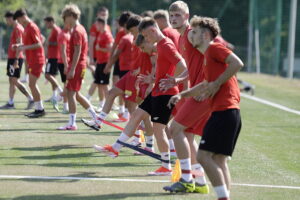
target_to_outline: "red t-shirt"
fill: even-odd
[[[78,67],[85,68],[87,64],[87,59],[88,45],[87,34],[85,29],[80,23],[73,28],[73,32],[71,33],[70,42],[70,66],[71,66],[73,58],[75,46],[78,45],[82,46],[81,47],[81,52],[79,58],[79,60],[76,67]]]
[[[163,28],[162,32],[165,36],[171,39],[175,45],[178,50],[179,46],[178,44],[180,35],[178,31],[170,27],[168,27],[164,29]]]
[[[70,61],[70,32],[67,30],[63,30],[59,33],[58,38],[58,49],[59,51],[60,52],[61,46],[64,45],[66,46],[66,50],[67,60],[68,64]],[[58,62],[59,63],[63,63],[62,57],[61,56],[61,52],[60,54],[59,52]]]
[[[134,70],[140,67],[140,56],[142,52],[139,47],[137,47],[133,42],[131,50],[131,59],[130,70]]]
[[[202,65],[204,56],[195,48],[193,46],[189,41],[188,38],[188,34],[191,29],[189,26],[185,31],[183,35],[179,37],[179,51],[185,60],[187,65],[189,76],[190,87],[192,87],[201,82],[204,80],[204,76],[203,69]]]
[[[148,74],[152,72],[152,68],[151,57],[152,55],[147,54],[149,53],[141,52],[139,59],[140,61],[140,74],[148,75]]]
[[[39,29],[35,23],[31,21],[32,22],[29,22],[25,28],[23,36],[23,39],[24,45],[32,45],[42,41],[42,39],[41,34]],[[45,64],[45,57],[44,50],[41,46],[40,48],[34,49],[25,50],[26,58],[28,65]]]
[[[102,32],[104,33],[99,33],[97,38],[96,40],[96,44],[98,44],[100,48],[107,48],[112,42],[113,44],[113,37],[111,33],[112,32],[106,31]],[[98,50],[96,50],[96,53],[97,63],[101,64],[103,63],[107,63],[107,60],[108,62],[110,56],[110,52],[105,52]]]
[[[203,70],[204,68],[205,79],[209,82],[215,81],[226,69],[229,66],[225,62],[226,58],[233,52],[219,43],[214,43],[209,46],[204,55]],[[233,108],[239,109],[240,96],[240,92],[237,81],[236,76],[233,76],[221,86],[219,90],[215,95],[212,100],[212,111],[220,111],[230,109],[235,109]]]
[[[95,22],[94,25],[93,23],[90,29],[90,36],[92,36],[96,38],[94,44],[93,43],[94,49],[94,58],[96,58],[96,52],[95,54],[96,50],[95,48],[96,44],[97,37],[99,33],[99,31],[97,29]],[[106,25],[105,29],[111,33],[111,29],[109,25]]]
[[[120,41],[119,45],[118,46],[118,50],[121,52],[119,56],[119,60],[120,70],[122,71],[131,70],[131,65],[132,59],[131,61],[133,39],[133,35],[131,34],[126,34]]]
[[[169,89],[165,92],[161,91],[159,88],[159,82],[161,79],[168,78],[166,75],[174,76],[174,74],[176,67],[177,63],[181,60],[181,56],[177,50],[174,43],[173,44],[172,40],[166,37],[157,43],[157,57],[156,70],[155,83],[154,87],[152,91],[152,96],[169,95],[175,95],[180,92],[179,91],[177,86],[174,87]]]
[[[48,59],[58,59],[59,55],[59,52],[58,45],[51,45],[49,44],[48,47]],[[50,34],[49,39],[49,43],[56,43],[57,43],[58,39],[58,36],[61,31],[60,27],[59,27],[56,25],[55,24]]]
[[[17,38],[21,38],[23,37],[24,29],[18,22],[17,25],[14,27],[10,37],[10,41],[8,49],[8,58],[11,59],[16,58],[16,51],[12,49],[12,46],[17,43]],[[18,58],[22,58],[24,57],[22,52],[20,52],[20,55],[19,53]]]
[[[118,45],[123,36],[127,35],[126,34],[126,30],[125,32],[124,28],[121,28],[117,33],[115,39],[115,41],[114,41],[116,45]]]

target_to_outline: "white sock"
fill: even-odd
[[[123,115],[124,118],[129,119],[130,115],[129,111],[127,110],[129,109],[125,109],[125,111]]]
[[[53,92],[52,99],[56,99],[58,93],[56,88]]]
[[[229,196],[229,195],[226,185],[222,185],[220,186],[214,187],[214,189],[219,199],[220,198],[228,198]]]
[[[117,141],[126,142],[128,141],[130,137],[128,137],[128,135],[122,132]],[[115,142],[112,146],[114,150],[115,150],[119,152],[122,147],[122,145],[117,142]]]
[[[137,129],[133,137],[133,141],[137,143],[141,142],[140,141],[140,131],[138,130]]]
[[[60,96],[60,93],[64,92],[63,91],[63,90],[59,85],[56,89],[56,90],[59,94]]]
[[[14,99],[13,98],[9,98],[8,103],[9,104],[11,105],[14,104]]]
[[[100,118],[103,120],[105,120],[108,114],[102,111],[101,111],[99,115],[99,119]]]
[[[105,102],[105,100],[99,102],[99,107],[103,108],[102,107],[104,106]]]
[[[169,144],[170,150],[174,150],[175,148],[174,144],[173,139],[169,139]]]
[[[75,126],[76,124],[76,113],[72,113],[74,114],[70,114],[69,117],[69,125],[71,126]]]
[[[170,156],[169,152],[161,152],[161,159],[168,160],[170,161]],[[169,161],[168,163],[162,162],[162,166],[170,170],[171,168],[171,164]]]
[[[28,95],[30,96],[27,96],[28,101],[33,101],[33,99],[32,95]]]
[[[195,182],[201,185],[205,185],[207,184],[206,179],[204,174],[204,170],[202,166],[198,163],[197,164],[193,164],[192,166],[192,170],[195,171],[199,172],[200,173],[204,175],[202,176],[195,176]]]
[[[120,105],[119,108],[119,112],[120,114],[125,113],[125,105]]]
[[[146,147],[151,148],[153,151],[154,137],[152,136],[145,136],[146,140]]]
[[[92,118],[95,120],[97,119],[97,115],[93,107],[91,105],[87,110]]]
[[[180,159],[180,165],[182,174],[181,177],[182,178],[186,181],[189,182],[192,180],[191,165],[191,159],[189,158],[185,159]]]
[[[35,110],[44,110],[44,107],[42,101],[33,102],[35,103]]]
[[[68,102],[64,103],[63,104],[63,109],[65,110],[69,110]]]

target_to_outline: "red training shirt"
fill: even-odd
[[[58,45],[51,45],[49,44],[48,47],[48,56],[47,54],[48,59],[58,59],[59,55],[59,52]],[[60,27],[59,27],[56,25],[55,24],[50,34],[49,39],[49,43],[57,43],[55,44],[57,44],[58,38],[58,36],[61,31]]]
[[[214,43],[209,46],[204,55],[204,60],[203,64],[205,79],[209,82],[215,81],[226,69],[229,66],[225,62],[226,58],[233,52],[219,43]],[[221,111],[229,109],[239,109],[240,95],[240,91],[236,77],[237,76],[232,76],[229,80],[222,84],[219,90],[215,95],[212,100],[212,112],[217,111]]]
[[[58,48],[59,52],[58,63],[63,63],[62,57],[60,51],[62,45],[65,45],[66,47],[67,62],[69,63],[70,61],[70,32],[67,30],[63,30],[59,33],[58,38]]]
[[[128,33],[121,39],[119,44],[117,48],[121,52],[119,56],[119,60],[120,70],[123,71],[131,70],[131,56],[132,52],[133,36],[132,34]]]
[[[171,39],[175,45],[177,49],[179,49],[179,45],[178,44],[180,35],[178,31],[170,27],[166,27],[168,28],[163,29],[162,32],[165,36]]]
[[[102,32],[104,33],[99,33],[97,38],[96,41],[96,45],[98,44],[100,48],[107,48],[114,40],[112,35],[111,32],[107,31]],[[96,53],[97,63],[101,64],[103,63],[107,63],[107,60],[108,62],[110,56],[110,52],[105,52],[98,50],[96,50]]]
[[[28,23],[24,30],[24,34],[23,37],[24,41],[24,45],[32,45],[42,41],[42,39],[40,31],[38,27],[35,23],[31,21],[31,22]],[[26,58],[27,62],[29,66],[32,65],[40,64],[41,65],[45,64],[45,57],[44,50],[42,47],[38,47],[40,48],[34,49],[25,50]]]
[[[10,37],[10,41],[8,49],[8,57],[9,59],[13,59],[16,58],[16,52],[13,48],[12,50],[12,46],[17,43],[17,38],[21,38],[23,37],[24,29],[18,22],[15,27],[14,27]],[[21,53],[17,56],[18,58],[22,58],[24,57],[22,52],[19,52]]]
[[[86,68],[87,62],[88,43],[86,30],[85,29],[81,24],[77,24],[73,29],[73,32],[71,33],[70,42],[70,66],[71,66],[74,54],[74,50],[76,45],[80,45],[81,47],[81,51],[78,62],[76,67]]]
[[[166,75],[174,76],[174,73],[176,68],[176,64],[181,60],[181,56],[177,50],[175,45],[172,41],[172,40],[166,37],[157,43],[157,57],[156,70],[155,83],[154,87],[152,91],[152,96],[169,95],[175,95],[179,93],[178,87],[176,86],[167,90],[166,92],[161,91],[159,88],[159,81],[162,79],[168,78]]]
[[[94,44],[93,43],[94,53],[94,58],[96,58],[96,48],[95,50],[97,35],[98,37],[99,31],[97,29],[95,22],[94,25],[93,23],[90,29],[90,36],[92,36],[96,38]],[[111,32],[111,29],[109,25],[106,25],[105,30]]]

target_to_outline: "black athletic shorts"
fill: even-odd
[[[215,153],[215,154],[219,154],[231,156],[234,150],[241,128],[242,123],[241,122],[240,109],[229,109],[224,111],[217,111],[212,113],[203,131],[203,135],[200,142],[199,149]]]
[[[115,76],[119,76],[120,78],[120,71],[119,60],[117,60],[114,65],[113,75]]]
[[[157,96],[153,96],[152,97],[151,92],[145,99],[141,105],[138,107],[145,111],[150,115],[151,115],[151,121],[156,123],[160,123],[166,125],[169,121],[173,107],[173,105],[170,109],[167,105],[172,95],[165,95]]]
[[[54,75],[54,76],[58,74],[58,65],[57,61],[59,60],[56,59],[48,59],[48,61],[46,65],[46,68],[45,73],[47,74]]]
[[[15,69],[13,65],[16,59],[8,59],[7,64],[7,76],[12,77],[20,78],[21,71],[23,63],[24,60],[21,58],[18,59],[18,66],[20,67]]]
[[[62,83],[66,83],[66,75],[64,73],[64,64],[62,63],[58,63],[57,67],[58,66],[59,73],[60,71],[61,79]]]
[[[109,83],[110,73],[106,74],[103,72],[106,65],[106,63],[100,63],[102,64],[97,63],[97,66],[95,72],[94,78],[95,78],[94,82],[95,84],[108,85]]]

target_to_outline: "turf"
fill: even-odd
[[[54,112],[50,104],[45,104],[47,113],[46,117],[39,119],[29,119],[23,116],[27,112],[22,109],[26,106],[26,99],[17,91],[16,100],[16,110],[0,111],[0,175],[55,176],[68,176],[129,179],[170,180],[170,177],[148,177],[146,173],[159,167],[159,162],[144,156],[133,156],[133,152],[128,149],[124,149],[119,157],[115,159],[108,158],[96,152],[90,147],[94,144],[109,144],[115,141],[119,134],[118,130],[107,126],[100,132],[93,131],[88,129],[78,121],[79,130],[74,132],[62,132],[54,129],[67,122],[69,116]],[[233,159],[230,162],[233,182],[237,183],[300,186],[300,124],[300,116],[283,111],[242,98],[241,107],[243,126]],[[18,180],[0,179],[0,199],[32,200],[37,199],[55,200],[60,199],[85,199],[89,200],[100,199],[193,199],[216,200],[213,190],[209,195],[189,194],[181,194],[171,195],[163,191],[162,187],[168,183],[125,182],[119,181],[64,180],[42,180],[26,179]],[[241,73],[238,77],[256,85],[256,96],[296,109],[300,110],[299,92],[300,88],[300,80],[291,81],[277,77]],[[239,199],[248,200],[285,199],[294,200],[299,199],[300,190],[294,189],[262,188],[233,185],[231,192],[232,200]],[[4,104],[7,99],[8,86],[4,63],[1,63],[0,74],[1,93],[0,102]],[[50,97],[51,93],[49,84],[44,84],[43,77],[39,82],[44,99]],[[85,110],[78,106],[78,119],[89,116]],[[83,86],[83,93],[86,94],[86,89],[91,81],[89,73]]]

